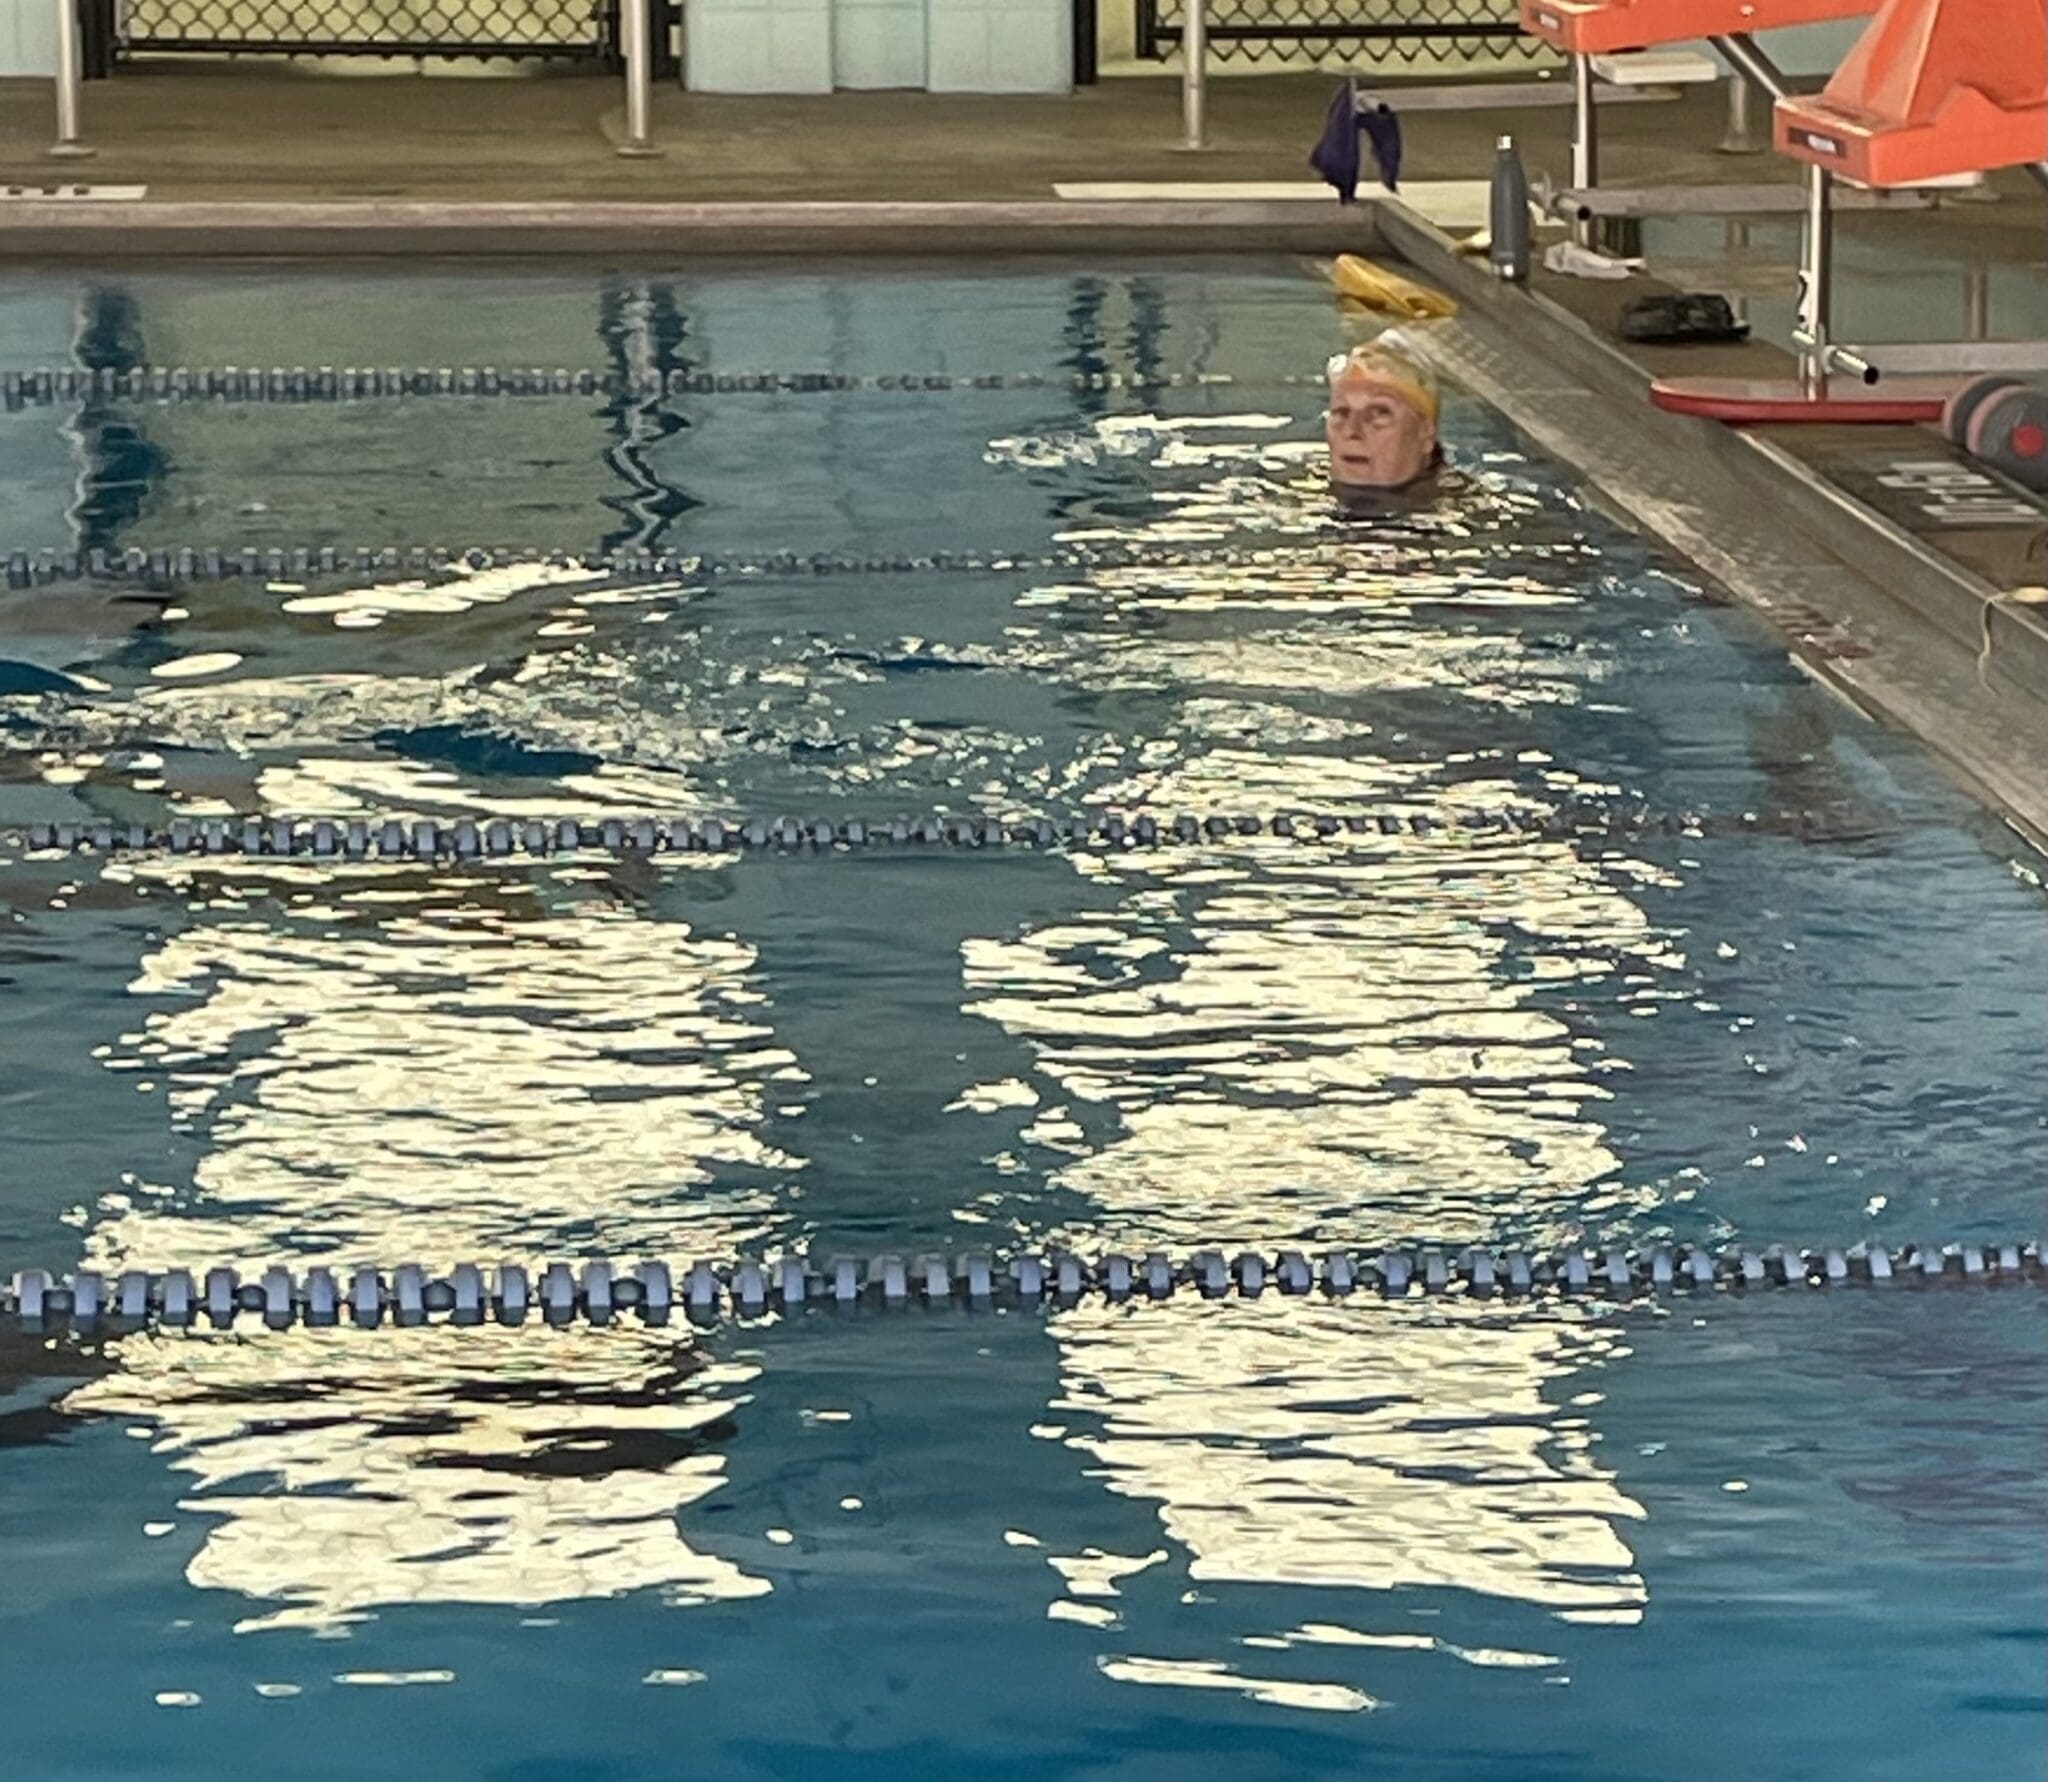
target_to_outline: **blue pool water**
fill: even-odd
[[[1142,269],[148,277],[0,282],[0,365],[384,365],[1228,376],[1151,394],[1059,388],[283,404],[87,403],[0,415],[0,549],[478,545],[825,557],[835,573],[612,577],[529,558],[396,584],[339,577],[0,594],[0,825],[81,815],[477,813],[1452,809],[1505,799],[1812,813],[1766,834],[1429,837],[1136,852],[398,863],[0,860],[0,1264],[105,1267],[1080,1246],[1963,1239],[2029,1235],[2040,1222],[2048,938],[2038,866],[1899,740],[1816,690],[1750,620],[1595,512],[1494,414],[1452,397],[1448,487],[1396,513],[1337,515],[1317,481],[1315,370],[1344,326],[1294,266]],[[95,1342],[0,1332],[0,1644],[10,1776],[862,1777],[871,1775],[1624,1778],[2038,1776],[2044,1715],[2042,1296],[2024,1289],[1740,1296],[1646,1307],[1240,1300],[985,1314],[817,1314],[721,1328],[197,1331]],[[937,552],[1020,557],[1020,568],[917,568]]]

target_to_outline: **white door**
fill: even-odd
[[[834,77],[841,89],[922,89],[927,78],[926,0],[834,0],[833,27]]]
[[[833,41],[832,0],[686,0],[684,44],[685,84],[697,91],[744,93],[825,93],[833,88]]]
[[[1071,0],[927,0],[930,88],[934,92],[980,92],[1065,93],[1072,85],[1072,37]]]

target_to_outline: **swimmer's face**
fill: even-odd
[[[1332,383],[1326,429],[1332,481],[1343,487],[1398,488],[1418,480],[1433,466],[1438,449],[1434,423],[1400,394],[1368,378],[1347,375]]]

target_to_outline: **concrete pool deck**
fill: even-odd
[[[652,110],[659,159],[627,160],[614,152],[623,127],[620,83],[594,75],[544,71],[493,78],[333,75],[283,62],[164,61],[134,65],[84,88],[85,140],[99,152],[84,163],[48,160],[54,118],[49,81],[0,80],[0,184],[40,185],[62,180],[147,184],[161,200],[409,198],[477,201],[830,199],[906,201],[1044,199],[1057,181],[1309,180],[1305,160],[1336,77],[1313,73],[1219,79],[1211,89],[1209,154],[1182,153],[1179,80],[1172,77],[1116,79],[1057,98],[866,92],[804,97],[704,95],[658,84]],[[1603,107],[1602,160],[1613,183],[1795,179],[1775,157],[1715,155],[1725,112],[1715,93]],[[1568,106],[1487,110],[1413,109],[1403,116],[1412,178],[1484,175],[1501,129],[1539,150],[1562,152],[1570,130]]]
[[[280,64],[143,65],[86,89],[89,162],[49,161],[49,84],[0,81],[0,185],[147,185],[143,201],[0,201],[0,255],[107,266],[147,258],[404,254],[412,256],[1049,255],[1389,251],[1460,297],[1466,312],[1442,337],[1457,372],[1612,502],[1776,623],[1799,658],[1860,706],[1914,731],[2036,844],[2048,843],[2048,607],[2041,594],[2048,515],[1992,528],[1918,523],[1912,503],[1878,503],[1885,465],[1951,463],[1954,452],[1928,427],[1728,429],[1651,410],[1646,382],[1668,371],[1770,377],[1790,368],[1775,345],[1645,349],[1615,341],[1614,312],[1655,277],[1605,283],[1537,275],[1526,290],[1503,289],[1425,220],[1398,206],[1163,196],[1120,202],[1063,201],[1053,188],[1111,178],[1136,186],[1300,181],[1331,81],[1326,75],[1233,77],[1212,89],[1213,153],[1181,153],[1177,80],[1121,78],[1061,99],[949,98],[917,94],[843,94],[821,99],[736,99],[657,91],[658,160],[620,159],[616,84],[585,75],[455,79],[341,78]],[[1603,175],[1608,185],[1795,185],[1797,168],[1775,156],[1717,153],[1725,115],[1718,92],[1603,108]],[[1855,219],[1902,255],[2032,274],[2044,257],[2039,193],[2017,173],[1927,210]],[[1568,110],[1519,108],[1406,114],[1408,173],[1416,182],[1483,178],[1500,131],[1516,134],[1533,169],[1563,172]],[[1687,282],[1713,289],[1712,267],[1692,266]]]

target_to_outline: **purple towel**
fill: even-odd
[[[1314,171],[1337,190],[1341,204],[1354,202],[1360,173],[1359,133],[1351,87],[1347,83],[1339,87],[1329,106],[1322,134],[1311,153],[1309,163]]]
[[[1367,136],[1382,182],[1388,191],[1396,191],[1402,155],[1402,139],[1398,117],[1384,102],[1362,110],[1356,105],[1353,90],[1348,82],[1338,88],[1327,111],[1323,131],[1309,158],[1310,167],[1335,188],[1342,203],[1354,202],[1361,172],[1360,132]]]
[[[1359,126],[1369,139],[1382,182],[1389,192],[1397,191],[1403,149],[1401,128],[1398,117],[1388,105],[1381,103],[1358,114]]]

